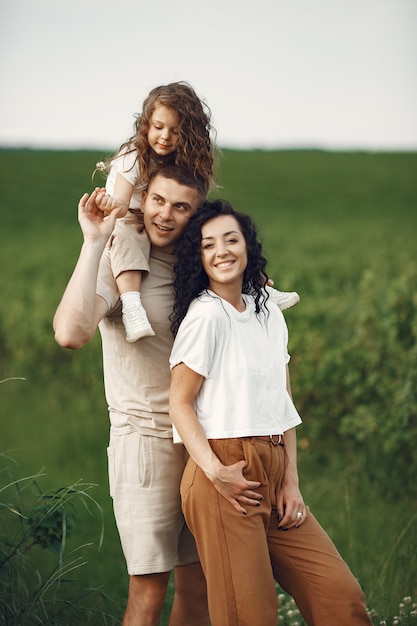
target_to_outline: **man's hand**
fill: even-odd
[[[113,231],[116,220],[124,210],[123,206],[119,205],[102,189],[96,188],[89,197],[86,192],[79,201],[78,210],[78,219],[85,239],[95,240],[102,239],[108,239]]]

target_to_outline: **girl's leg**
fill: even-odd
[[[137,215],[130,213],[125,217],[117,220],[115,230],[109,241],[111,266],[118,290],[121,296],[123,313],[122,320],[126,330],[126,341],[134,342],[141,338],[151,336],[155,334],[150,324],[145,310],[142,305],[140,292],[142,284],[143,272],[149,272],[150,243],[144,228]]]
[[[137,291],[129,291],[121,293],[120,297],[122,302],[122,320],[126,333],[126,341],[132,343],[144,337],[154,336],[155,334],[153,330],[141,301],[141,294]],[[130,271],[128,272],[124,272],[124,274],[130,274],[134,273]]]
[[[129,270],[121,273],[116,279],[116,283],[119,291],[122,304],[122,319],[126,332],[126,340],[131,343],[136,341],[144,337],[152,336],[155,334],[150,324],[145,310],[142,304],[140,291],[142,280],[142,272]]]
[[[142,272],[138,270],[127,270],[129,271],[124,271],[119,274],[116,279],[116,282],[119,293],[122,294],[129,292],[140,292],[142,283]]]

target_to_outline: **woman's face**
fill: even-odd
[[[153,151],[160,156],[166,156],[172,153],[177,149],[179,138],[179,122],[177,113],[172,109],[166,106],[157,103],[150,120],[148,135],[148,142]]]
[[[247,243],[236,219],[231,215],[224,215],[212,219],[204,224],[201,230],[202,237],[201,246],[201,255],[203,267],[209,279],[209,287],[215,291],[215,285],[222,285],[242,285],[244,272],[247,266]]]

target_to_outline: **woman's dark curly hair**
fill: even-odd
[[[201,251],[202,229],[203,225],[214,218],[225,215],[230,215],[235,218],[246,241],[248,262],[244,273],[243,280],[242,292],[254,295],[256,312],[260,312],[262,304],[267,300],[267,292],[263,289],[268,279],[266,272],[266,260],[262,253],[262,248],[258,238],[257,228],[252,220],[248,215],[235,211],[228,201],[219,199],[214,201],[205,201],[191,218],[184,231],[176,250],[177,258],[175,266],[174,291],[175,298],[173,312],[170,317],[172,331],[175,336],[192,300],[208,287],[209,281],[202,264]]]
[[[118,153],[137,150],[140,176],[140,182],[143,186],[147,185],[152,170],[166,164],[173,164],[191,171],[197,180],[205,184],[207,191],[214,186],[214,141],[215,131],[211,125],[211,112],[209,108],[197,95],[192,87],[184,81],[180,81],[157,87],[152,90],[144,101],[141,114],[136,114],[136,121],[134,125],[134,135],[120,146]],[[163,105],[171,109],[177,114],[179,122],[179,139],[177,148],[175,152],[164,157],[158,157],[149,145],[148,136],[151,118],[157,105]],[[114,156],[107,160],[108,167]]]

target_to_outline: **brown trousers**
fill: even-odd
[[[200,558],[207,582],[210,618],[213,626],[275,626],[277,617],[277,595],[274,580],[294,598],[308,626],[370,626],[372,623],[366,612],[364,596],[358,583],[328,536],[310,512],[302,526],[287,531],[279,530],[276,508],[276,493],[282,481],[284,457],[283,447],[255,438],[213,440],[209,443],[223,464],[229,465],[243,459],[248,463],[244,472],[246,479],[262,482],[258,491],[265,497],[259,506],[246,506],[247,515],[239,514],[226,499],[220,495],[197,465],[190,459],[185,469],[181,485],[182,504],[187,523],[195,537]]]

